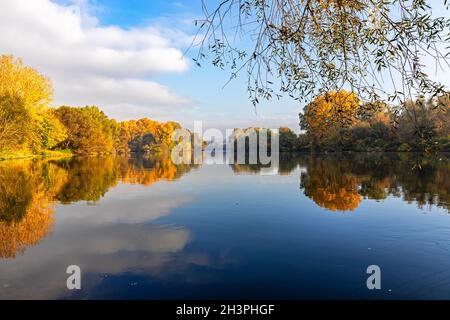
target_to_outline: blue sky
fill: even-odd
[[[192,97],[196,104],[196,108],[192,112],[192,116],[199,120],[203,120],[207,126],[219,127],[220,129],[246,126],[289,126],[298,132],[298,114],[304,106],[290,99],[286,99],[261,103],[256,110],[250,102],[248,98],[246,73],[229,83],[229,72],[220,69],[212,66],[206,61],[203,61],[200,68],[193,64],[188,72],[179,76],[167,75],[158,77],[160,82],[172,88],[183,95]],[[193,22],[196,18],[202,16],[200,0],[181,0],[177,1],[151,0],[134,0],[124,9],[128,16],[124,16],[120,8],[120,0],[98,0],[96,4],[100,4],[106,8],[101,15],[102,22],[113,24],[120,23],[127,26],[136,26],[155,21],[170,25],[175,28],[186,28],[193,34],[197,31]],[[196,53],[195,49],[186,54],[187,59],[192,58]],[[216,1],[209,0],[211,6]]]
[[[260,103],[256,111],[249,101],[245,73],[224,87],[229,78],[229,73],[216,68],[205,62],[200,69],[191,60],[195,50],[182,57],[196,31],[193,21],[201,15],[201,0],[2,0],[0,14],[0,54],[13,54],[51,78],[55,89],[55,105],[98,105],[110,116],[120,120],[148,117],[158,120],[177,120],[185,127],[192,128],[194,120],[202,120],[205,127],[212,127],[221,129],[252,126],[272,127],[287,126],[298,131],[298,113],[303,109],[303,105],[289,98]],[[209,0],[207,4],[212,6],[219,0]]]
[[[0,52],[23,58],[25,62],[51,78],[55,89],[55,104],[77,105],[96,104],[110,116],[120,120],[147,117],[162,121],[169,120],[179,121],[185,127],[192,128],[194,120],[202,120],[205,127],[224,129],[237,127],[258,126],[271,127],[288,126],[298,130],[298,113],[303,107],[291,100],[263,103],[255,110],[248,98],[245,74],[224,87],[231,74],[214,67],[207,61],[199,69],[190,59],[196,54],[195,50],[189,52],[182,62],[180,61],[196,30],[194,19],[201,17],[201,0],[36,0],[2,0],[0,15],[0,24],[4,23],[4,29],[0,33]]]
[[[194,65],[184,74],[175,76],[171,75],[158,76],[158,81],[183,95],[192,98],[195,102],[195,108],[190,115],[198,120],[202,120],[208,125],[224,128],[229,127],[231,123],[237,126],[288,126],[298,132],[298,113],[302,111],[303,105],[288,98],[266,102],[258,106],[256,111],[249,101],[246,89],[246,77],[245,73],[224,87],[228,80],[228,73],[203,62],[201,69]],[[98,10],[98,17],[103,25],[120,25],[124,27],[138,27],[156,22],[167,25],[170,27],[187,29],[192,35],[196,31],[193,21],[196,17],[202,17],[200,0],[133,0],[129,1],[113,0],[97,0],[94,4]],[[195,55],[195,50],[187,53],[187,59]],[[209,0],[209,5],[213,8],[215,0]],[[230,121],[223,121],[223,117],[230,117]]]
[[[103,24],[116,24],[129,27],[134,26],[144,25],[153,19],[157,19],[175,17],[179,18],[184,15],[188,18],[192,18],[192,16],[198,14],[200,11],[199,1],[195,0],[181,0],[177,1],[163,0],[133,0],[129,1],[117,0],[96,0],[95,4],[100,8],[99,16]]]

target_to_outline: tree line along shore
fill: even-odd
[[[171,138],[174,131],[181,128],[180,124],[172,121],[160,122],[146,118],[119,122],[110,118],[96,106],[76,107],[67,106],[51,107],[53,92],[51,80],[12,56],[2,55],[0,59],[0,159],[100,154],[126,154],[132,152],[159,153],[173,148],[175,143]],[[450,95],[406,101],[402,106],[394,106],[382,101],[364,102],[353,92],[341,90],[326,93],[317,97],[307,104],[300,115],[301,134],[296,134],[292,129],[285,127],[280,128],[280,152],[324,151],[328,152],[345,151],[394,151],[407,152],[450,151]]]

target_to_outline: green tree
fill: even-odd
[[[293,152],[298,151],[299,147],[299,143],[298,136],[289,128],[285,127],[281,127],[280,129],[279,127],[279,147],[281,152]]]

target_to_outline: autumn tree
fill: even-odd
[[[129,147],[132,152],[142,152],[151,151],[155,147],[156,141],[156,137],[158,122],[152,120],[147,118],[143,118],[136,121],[134,120],[125,123],[128,129],[129,133],[129,142],[128,140]]]
[[[89,107],[79,108],[63,106],[56,110],[56,114],[59,120],[63,123],[67,130],[67,139],[60,143],[59,146],[66,149],[71,149],[78,153],[90,154],[95,153],[109,153],[114,152],[113,139],[112,134],[115,123],[110,121],[97,107]]]
[[[169,122],[162,123],[157,127],[156,138],[157,143],[162,146],[170,149],[174,147],[175,143],[176,142],[172,141],[173,134],[177,129],[181,129],[181,125],[179,123],[172,121],[167,121]]]
[[[357,117],[360,108],[361,102],[357,95],[351,92],[343,90],[337,92],[332,91],[317,97],[309,104],[305,108],[303,114],[300,114],[300,126],[310,134],[314,143],[319,145],[324,143],[328,140],[340,134],[341,130],[350,127],[358,121]]]
[[[60,143],[64,141],[67,137],[67,129],[59,119],[54,109],[47,109],[43,114],[43,116],[40,130],[41,134],[40,139],[41,144],[44,149],[52,149],[56,147]]]
[[[101,131],[102,135],[100,149],[103,152],[109,153],[114,152],[114,144],[115,136],[117,133],[117,123],[115,120],[111,119],[102,111],[98,107],[94,106],[87,106],[79,110],[92,120]]]
[[[130,152],[131,151],[130,147],[129,142],[131,139],[131,134],[129,129],[128,122],[120,122],[117,127],[115,137],[115,148],[117,153],[120,154],[126,154]]]
[[[87,113],[82,111],[81,108],[76,108],[64,106],[57,109],[56,113],[60,121],[64,124],[67,129],[67,139],[60,143],[60,147],[67,149],[71,149],[79,153],[96,153],[104,149],[106,146],[105,138],[101,128]]]
[[[32,68],[25,66],[21,59],[15,59],[11,56],[3,56],[0,57],[0,152],[5,150],[14,151],[18,150],[35,152],[47,148],[51,148],[65,138],[64,130],[61,125],[52,112],[48,108],[52,98],[53,89],[49,79],[45,77]]]
[[[444,143],[448,143],[450,130],[450,104],[448,101],[448,96],[443,96],[433,100],[418,99],[415,101],[406,101],[403,106],[402,110],[396,118],[396,123],[398,136],[401,142],[407,144],[415,150],[426,151],[432,148],[440,147],[437,141],[438,136],[444,138]]]
[[[382,122],[386,124],[390,123],[392,120],[390,114],[391,112],[388,104],[385,102],[377,100],[378,101],[364,103],[358,111],[357,117],[360,123],[366,123],[369,125],[371,125],[378,122]]]
[[[0,97],[0,151],[11,151],[23,148],[25,148],[27,140],[28,142],[33,134],[32,129],[30,126],[30,118],[22,99],[17,96],[12,96],[8,94],[5,94]]]
[[[32,68],[24,65],[21,59],[15,59],[11,56],[6,56],[4,55],[0,57],[0,96],[8,95],[21,98],[26,109],[35,112],[48,106],[52,99],[53,90],[49,79],[45,77]]]
[[[170,121],[161,123],[147,118],[141,118],[143,119],[126,121],[119,123],[120,130],[119,131],[119,136],[117,149],[124,150],[121,152],[126,152],[126,150],[133,152],[160,152],[167,149],[169,150],[173,148],[175,144],[172,139],[175,130],[182,128],[179,123]]]

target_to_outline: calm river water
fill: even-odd
[[[256,299],[339,298],[387,299],[392,298],[450,298],[450,158],[444,155],[426,158],[403,154],[353,154],[337,156],[283,156],[272,175],[263,174],[257,165],[217,165],[177,166],[166,158],[146,158],[94,157],[65,160],[27,160],[0,162],[0,299],[143,299],[252,298]],[[81,290],[69,291],[66,286],[68,265],[77,265],[82,269]],[[381,270],[381,290],[367,290],[368,265],[378,265]]]

